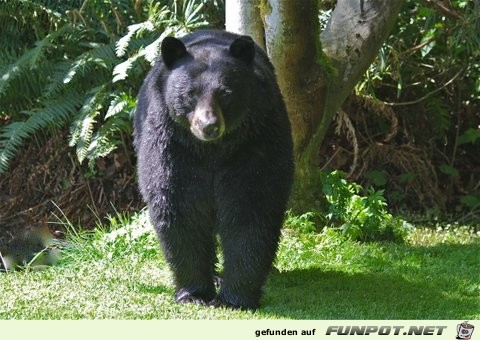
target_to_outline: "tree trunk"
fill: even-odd
[[[227,0],[225,5],[226,19],[226,30],[228,31],[251,36],[257,44],[265,49],[265,39],[263,23],[258,0]]]
[[[320,48],[317,0],[304,0],[300,1],[284,0],[271,0],[264,4],[267,8],[264,14],[265,18],[266,45],[268,54],[276,68],[277,77],[287,108],[292,126],[292,130],[297,166],[297,175],[305,176],[309,170],[308,162],[312,159],[305,154],[311,137],[321,120],[324,108],[327,88],[325,82],[325,78],[321,62],[322,53]]]

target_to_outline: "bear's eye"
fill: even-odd
[[[225,98],[231,96],[233,92],[231,89],[227,88],[221,88],[217,91],[217,95],[220,97]]]
[[[194,89],[189,89],[186,94],[187,97],[190,98],[195,98],[197,95],[197,91]]]

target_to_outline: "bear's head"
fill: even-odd
[[[255,46],[253,40],[247,36],[241,36],[234,40],[227,46],[218,41],[206,39],[185,45],[181,40],[171,37],[165,38],[161,45],[161,53],[164,65],[168,71],[163,90],[166,103],[170,115],[175,122],[188,129],[198,139],[204,142],[218,141],[222,136],[240,127],[248,111],[250,94],[252,90],[253,65],[255,54]]]

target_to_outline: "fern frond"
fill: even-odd
[[[29,50],[25,53],[16,61],[7,68],[4,72],[1,77],[0,88],[0,95],[5,94],[12,81],[23,73],[33,68],[35,61],[39,59],[41,50],[45,45],[41,44],[37,44],[37,46]]]
[[[81,54],[73,61],[68,61],[57,64],[56,69],[51,77],[50,83],[46,87],[45,96],[50,97],[66,91],[70,88],[73,90],[78,88],[77,84],[90,81],[92,74],[96,74],[95,83],[102,83],[110,81],[109,71],[118,60],[114,52],[114,43],[105,45],[101,44],[88,44],[92,49]],[[105,71],[101,73],[97,72],[102,69]]]
[[[0,49],[0,74],[4,74],[6,71],[10,66],[12,64],[18,59],[18,55],[17,54],[10,50],[4,49]]]
[[[170,27],[165,30],[159,37],[145,47],[140,47],[136,53],[130,57],[125,61],[115,66],[113,70],[113,76],[112,82],[114,83],[119,81],[124,80],[128,77],[130,70],[141,61],[144,60],[148,61],[152,66],[157,58],[160,52],[160,45],[164,38],[171,35],[178,35],[178,27]]]
[[[3,127],[0,131],[0,173],[3,173],[7,170],[10,163],[14,158],[23,141],[29,137],[29,132],[26,127],[26,123],[22,121],[23,122],[13,122]]]
[[[86,99],[81,109],[76,116],[71,126],[71,134],[69,144],[71,146],[76,146],[77,157],[80,163],[85,159],[90,142],[93,133],[94,125],[96,121],[96,117],[100,114],[100,110],[102,109],[104,100],[106,96],[106,86],[101,87],[91,90],[94,94]]]
[[[200,13],[205,3],[195,0],[190,0],[188,1],[184,1],[182,10],[184,19],[184,26],[192,28],[200,27],[208,25],[208,22],[204,20],[204,17]]]
[[[152,32],[154,31],[154,25],[149,21],[148,21],[128,26],[128,33],[117,41],[116,46],[116,53],[118,57],[123,57],[126,53],[127,49],[129,46],[130,42],[134,36],[136,37],[145,31]]]
[[[45,87],[44,92],[44,96],[48,98],[53,96],[54,94],[59,93],[64,86],[63,81],[66,75],[69,71],[72,66],[72,60],[63,60],[58,62],[53,65],[53,68],[48,78],[49,80],[48,84]]]
[[[5,172],[8,168],[9,164],[24,141],[40,130],[51,127],[61,127],[74,112],[76,112],[83,100],[82,96],[76,95],[43,102],[43,107],[24,112],[30,117],[24,121],[13,122],[3,127],[0,131],[0,173]]]
[[[99,129],[91,136],[88,147],[85,151],[84,158],[89,159],[89,166],[93,168],[94,161],[100,157],[104,157],[116,149],[122,142],[122,133],[131,134],[131,118],[136,106],[136,99],[132,96],[126,93],[124,93],[115,95],[112,101],[105,117],[105,121],[101,124]]]
[[[150,44],[144,48],[141,52],[142,56],[152,65],[152,67],[160,52],[160,47],[161,43],[165,37],[172,35],[176,35],[174,33],[178,32],[178,30],[174,28],[172,29],[168,29],[163,32],[160,37]]]
[[[127,112],[129,115],[136,106],[136,98],[126,93],[122,93],[121,95],[114,95],[114,97],[110,104],[104,119],[106,120],[122,112]]]
[[[34,47],[26,52],[15,62],[8,67],[1,77],[2,82],[0,82],[0,95],[3,95],[11,84],[12,81],[24,73],[29,72],[42,66],[42,64],[46,50],[54,46],[53,42],[60,36],[65,33],[70,29],[69,25],[65,25],[59,30],[49,34],[43,39],[36,42]]]
[[[24,112],[33,107],[38,106],[39,98],[47,85],[50,76],[55,65],[47,60],[42,65],[42,67],[28,72],[23,72],[9,83],[8,87],[4,93],[0,95],[0,111],[5,112],[15,120],[19,119],[21,120],[25,118]]]
[[[81,164],[86,156],[87,151],[87,147],[90,143],[90,141],[93,131],[96,116],[99,114],[98,110],[92,110],[85,113],[85,115],[82,120],[78,120],[73,126],[78,131],[77,136],[78,136],[76,146],[76,150],[77,158]]]
[[[138,53],[130,57],[125,61],[115,66],[112,73],[113,73],[113,77],[112,82],[115,83],[119,81],[124,80],[128,77],[129,70],[132,69],[137,62],[142,59],[143,55],[140,53]]]
[[[113,151],[122,143],[121,136],[122,131],[131,134],[131,125],[128,111],[125,110],[107,120],[93,136],[90,143],[86,157],[91,162],[98,158],[106,156]]]

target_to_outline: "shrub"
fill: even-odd
[[[359,184],[348,182],[344,173],[340,171],[334,171],[328,174],[322,173],[323,190],[326,199],[328,203],[326,219],[328,224],[331,226],[339,227],[340,231],[346,236],[356,240],[367,241],[383,240],[394,241],[401,241],[412,227],[409,223],[390,214],[387,209],[387,203],[383,195],[383,190],[376,191],[372,188],[367,189],[365,197],[361,195],[363,189]]]

